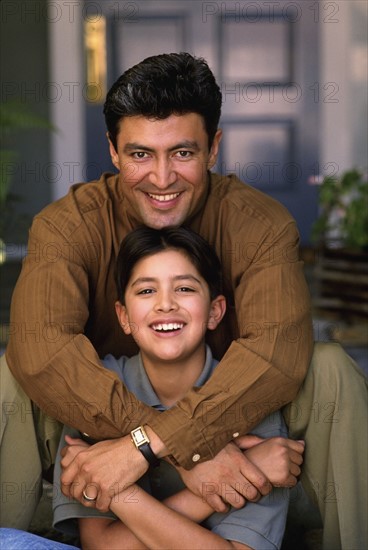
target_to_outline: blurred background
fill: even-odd
[[[326,319],[329,337],[341,320],[359,328],[349,338],[361,341],[366,338],[365,322],[368,315],[366,266],[368,242],[367,167],[367,2],[363,0],[314,1],[310,0],[194,1],[132,1],[2,0],[1,5],[1,133],[0,254],[3,289],[0,306],[1,342],[6,342],[10,297],[26,249],[27,233],[32,217],[48,203],[64,195],[73,183],[98,178],[101,172],[114,170],[109,158],[102,109],[106,91],[123,71],[147,56],[164,52],[187,51],[205,58],[215,74],[223,93],[223,112],[221,121],[224,137],[216,170],[224,174],[235,173],[241,179],[280,200],[296,218],[301,236],[302,252],[318,318]],[[316,330],[326,332],[323,322]]]
[[[102,110],[106,91],[124,70],[148,56],[165,52],[188,51],[207,60],[223,92],[222,126],[224,135],[216,172],[231,173],[282,202],[297,220],[301,236],[301,251],[312,296],[316,340],[338,340],[367,369],[368,278],[367,273],[368,244],[367,127],[367,35],[368,21],[366,0],[309,0],[195,1],[149,0],[139,1],[1,0],[1,90],[0,271],[2,288],[0,304],[1,348],[5,347],[9,328],[9,313],[11,294],[26,252],[27,232],[33,216],[46,205],[64,195],[73,183],[98,178],[101,172],[114,170],[109,158]]]
[[[123,71],[147,56],[165,52],[188,51],[207,60],[217,78],[223,94],[222,125],[224,136],[216,171],[226,174],[233,172],[241,179],[278,199],[291,211],[299,226],[303,256],[318,315],[335,322],[341,319],[360,327],[355,339],[367,314],[366,252],[368,247],[367,160],[367,4],[365,0],[329,1],[289,0],[228,2],[200,1],[128,1],[4,0],[1,4],[1,217],[0,228],[3,289],[1,305],[2,341],[6,340],[6,330],[11,292],[26,250],[27,233],[32,217],[48,203],[64,195],[73,183],[98,178],[101,172],[113,170],[109,157],[102,111],[106,91]]]

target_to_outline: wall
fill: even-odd
[[[321,2],[320,15],[321,54],[320,65],[320,90],[322,90],[320,139],[321,151],[321,172],[341,171],[355,167],[367,168],[367,153],[368,149],[367,140],[367,53],[368,5],[365,0],[337,0],[333,2]]]

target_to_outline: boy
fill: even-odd
[[[143,226],[132,232],[123,240],[117,262],[116,280],[119,300],[115,304],[117,316],[125,334],[132,334],[140,349],[139,356],[116,358],[109,354],[104,360],[105,366],[116,373],[136,396],[147,404],[161,411],[171,407],[193,387],[200,388],[211,375],[217,363],[205,343],[206,331],[215,329],[225,314],[226,305],[221,286],[221,265],[215,253],[202,237],[185,228],[169,228],[156,230]],[[172,464],[165,460],[154,467],[136,484],[126,488],[120,487],[109,508],[113,514],[102,514],[89,506],[96,500],[97,492],[93,485],[87,485],[83,492],[87,507],[62,497],[59,487],[60,477],[60,456],[55,473],[54,525],[68,529],[68,519],[78,519],[82,548],[95,548],[227,548],[279,548],[282,540],[288,507],[288,491],[277,488],[257,503],[239,501],[239,509],[234,508],[223,514],[215,513],[205,500],[190,492],[184,485]],[[265,440],[238,437],[228,445],[229,452],[238,452],[244,444],[251,448],[245,451],[249,459],[272,476],[277,458],[275,447],[282,447],[282,441],[276,438]],[[286,437],[286,431],[280,413],[275,413],[257,426],[253,433],[263,438]],[[302,442],[290,442],[290,454],[295,476],[299,474],[303,447]],[[78,443],[67,435],[66,440],[69,444]],[[63,433],[76,434],[67,428]]]

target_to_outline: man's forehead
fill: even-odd
[[[119,134],[124,134],[129,140],[129,135],[138,135],[145,137],[158,132],[165,135],[168,132],[180,134],[184,134],[180,139],[184,140],[189,139],[185,136],[194,133],[206,133],[204,121],[202,116],[196,113],[186,113],[181,115],[173,114],[163,119],[148,117],[142,115],[126,116],[121,118],[119,122]]]

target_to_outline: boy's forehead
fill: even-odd
[[[179,278],[185,276],[194,276],[199,280],[204,280],[190,256],[185,250],[177,248],[169,248],[164,250],[144,256],[135,265],[133,269],[132,276],[136,276],[143,272],[147,273],[147,276],[153,276],[158,279],[162,278]]]

